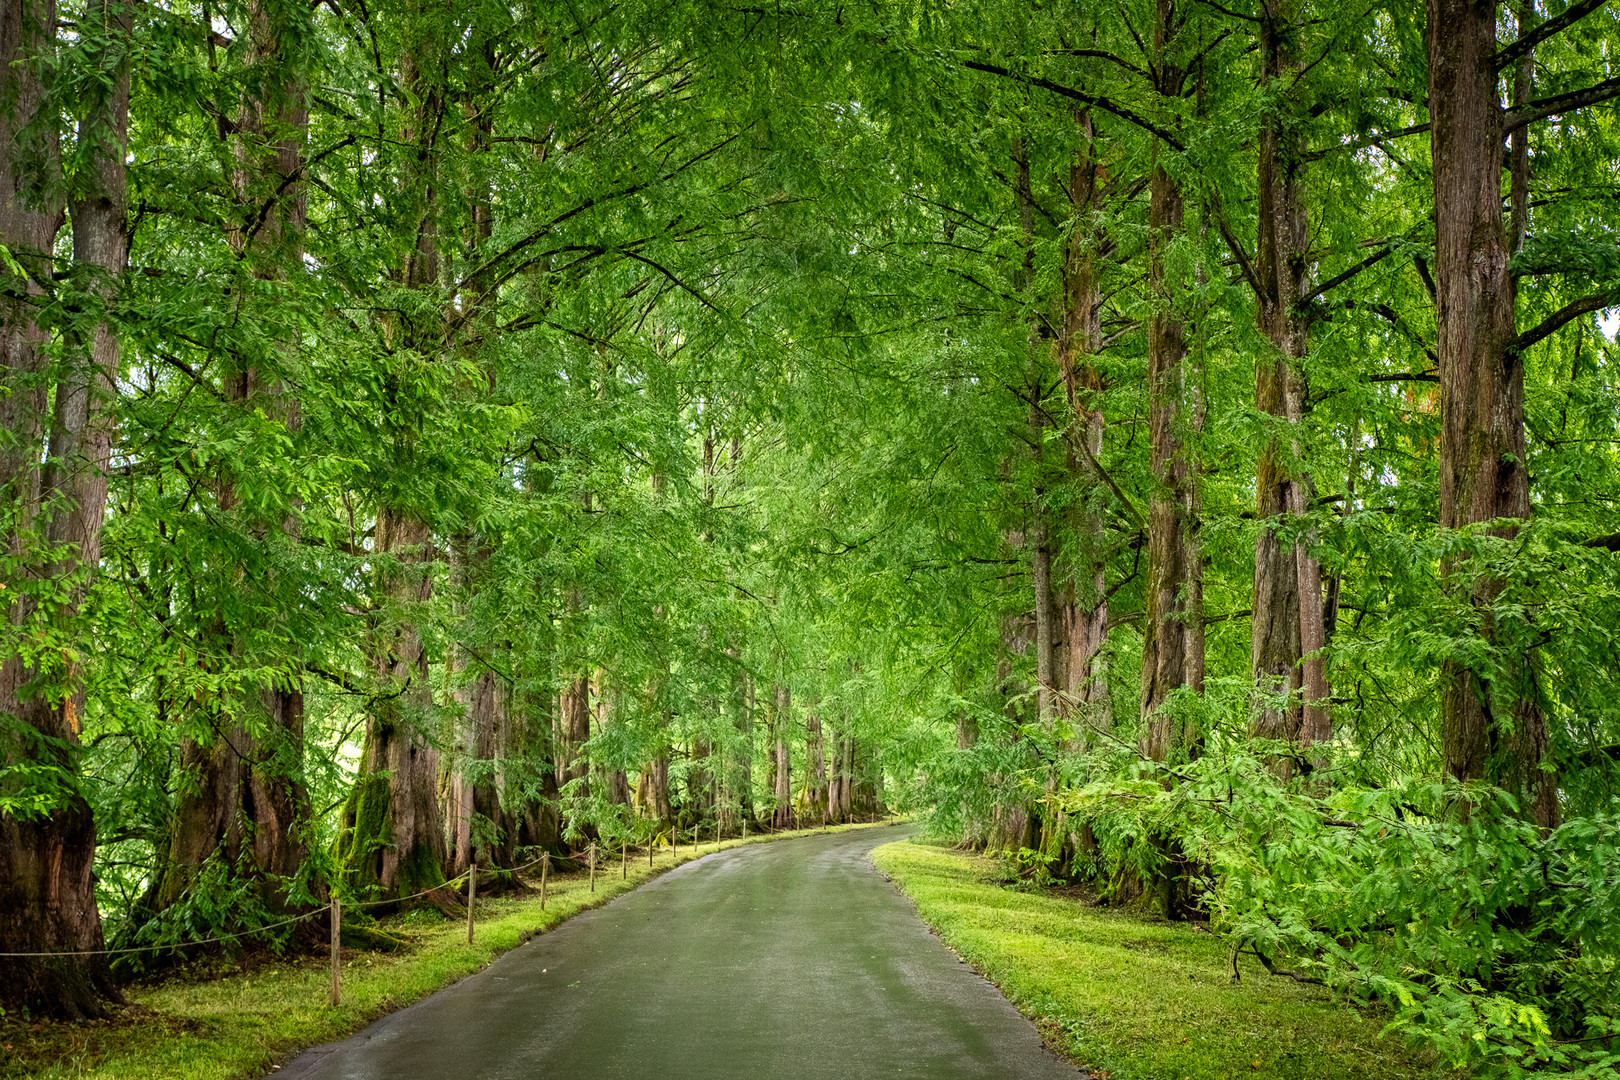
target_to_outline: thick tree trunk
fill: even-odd
[[[588,675],[581,675],[567,682],[561,693],[559,750],[556,767],[559,786],[565,787],[575,781],[579,782],[573,790],[581,797],[588,794],[587,763],[583,755],[583,748],[590,736],[590,679]]]
[[[273,912],[293,911],[286,889],[298,876],[307,853],[303,830],[309,819],[309,797],[300,779],[304,723],[302,696],[267,687],[240,707],[258,714],[252,725],[227,722],[209,745],[186,739],[181,750],[181,773],[187,785],[176,804],[162,870],[149,897],[148,910],[154,914],[184,899],[212,857],[221,860],[233,876],[253,880],[259,903]]]
[[[459,696],[464,710],[458,742],[459,760],[452,762],[445,818],[451,870],[454,874],[466,870],[473,861],[484,867],[510,866],[514,831],[503,808],[494,764],[500,754],[499,721],[499,690],[496,673],[483,666]]]
[[[0,749],[0,762],[29,759],[53,773],[57,787],[50,810],[35,817],[0,816],[0,952],[89,952],[104,947],[92,873],[96,835],[91,809],[78,790],[77,747],[84,701],[77,665],[64,657],[33,668],[23,657],[6,656],[0,673],[0,706],[20,722]],[[19,305],[7,305],[4,330],[8,384],[23,391],[5,419],[19,419],[18,444],[7,448],[5,484],[19,497],[20,514],[7,543],[28,545],[37,537],[48,545],[41,580],[70,588],[49,614],[29,608],[11,613],[17,619],[49,617],[68,640],[73,640],[85,588],[76,575],[99,564],[113,421],[104,403],[115,393],[121,347],[113,326],[103,320],[70,341],[63,372],[56,385],[47,459],[39,483],[41,513],[26,535],[19,530],[33,511],[33,464],[37,454],[41,334]],[[90,80],[78,135],[84,158],[71,208],[73,267],[96,298],[110,301],[126,268],[125,154],[128,138],[130,12],[121,3],[99,0],[83,16],[88,30],[107,37],[105,80]],[[25,267],[43,274],[57,216],[51,206],[29,205],[31,180],[49,191],[59,177],[27,174],[26,151],[44,149],[46,167],[55,173],[53,125],[45,125],[32,146],[14,133],[42,109],[42,89],[33,55],[48,54],[54,34],[53,4],[8,4],[0,15],[0,101],[12,136],[0,150],[9,184],[0,191],[0,228],[30,249]],[[75,1019],[104,1015],[106,1001],[118,1000],[105,956],[0,957],[0,1005]]]
[[[50,51],[55,34],[55,0],[34,0],[31,4],[9,3],[0,8],[0,239],[28,275],[24,281],[0,266],[0,363],[0,433],[0,515],[0,528],[14,554],[21,554],[24,534],[38,506],[39,469],[47,399],[44,346],[49,336],[36,323],[31,301],[40,298],[53,275],[52,250],[63,223],[56,126],[40,116],[45,91],[40,72],[48,57],[30,58]],[[0,701],[0,707],[14,713],[14,705]]]
[[[1160,762],[1196,757],[1201,747],[1201,734],[1183,717],[1164,707],[1171,693],[1184,687],[1202,694],[1204,670],[1203,590],[1197,477],[1188,442],[1202,425],[1202,405],[1198,374],[1188,362],[1183,322],[1178,307],[1184,303],[1185,284],[1171,277],[1166,250],[1183,228],[1184,202],[1180,187],[1161,159],[1165,148],[1156,141],[1150,179],[1147,280],[1156,302],[1148,330],[1148,396],[1151,492],[1147,526],[1148,553],[1145,604],[1141,703],[1143,755]],[[1172,58],[1177,21],[1173,0],[1157,0],[1155,36],[1158,91],[1166,102],[1179,101],[1186,73]],[[1177,918],[1184,908],[1186,875],[1176,839],[1161,833],[1151,841],[1164,863],[1153,881],[1162,915]]]
[[[1164,251],[1182,227],[1183,199],[1178,185],[1161,163],[1154,163],[1150,189],[1148,277],[1158,305],[1148,324],[1148,365],[1150,463],[1153,488],[1149,503],[1146,596],[1142,669],[1141,713],[1144,719],[1143,753],[1156,761],[1196,752],[1197,735],[1162,709],[1171,692],[1184,686],[1202,692],[1203,664],[1202,562],[1199,541],[1196,479],[1186,442],[1198,420],[1197,387],[1188,369],[1182,319],[1175,311],[1180,285],[1168,277]]]
[[[1427,0],[1429,95],[1436,232],[1436,284],[1441,417],[1440,525],[1453,530],[1506,519],[1492,534],[1510,538],[1530,514],[1524,419],[1524,369],[1516,347],[1515,299],[1502,206],[1503,123],[1496,71],[1496,4],[1487,0]],[[1535,698],[1533,657],[1523,652],[1505,656],[1496,676],[1449,659],[1444,666],[1441,708],[1444,769],[1455,780],[1486,780],[1508,787],[1522,800],[1527,817],[1547,828],[1558,822],[1557,776],[1550,764],[1546,720]],[[1443,568],[1448,587],[1465,596],[1477,611],[1485,641],[1504,648],[1491,609],[1503,585],[1467,561],[1451,560]]]
[[[1303,161],[1304,143],[1286,103],[1286,87],[1297,86],[1302,65],[1295,46],[1297,32],[1291,11],[1277,11],[1261,23],[1264,80],[1279,87],[1285,102],[1273,108],[1260,128],[1257,162],[1259,205],[1256,261],[1258,323],[1277,352],[1255,364],[1255,408],[1276,418],[1278,432],[1262,451],[1257,466],[1257,519],[1260,526],[1256,544],[1252,600],[1251,671],[1259,694],[1252,726],[1254,735],[1295,743],[1302,750],[1331,738],[1325,659],[1321,654],[1326,635],[1320,561],[1309,552],[1309,535],[1288,543],[1279,535],[1285,517],[1304,518],[1314,498],[1314,484],[1298,464],[1307,388],[1299,365],[1307,352],[1307,322],[1295,303],[1308,292],[1309,261]],[[1292,772],[1297,759],[1279,759],[1274,766],[1285,773]]]
[[[554,734],[556,695],[530,688],[550,685],[550,641],[543,641],[542,646],[529,653],[529,662],[536,664],[513,697],[507,722],[503,727],[502,757],[538,774],[538,792],[525,784],[507,788],[504,805],[514,824],[515,842],[521,847],[559,851],[561,843],[559,805],[555,770],[552,763],[556,755]]]
[[[379,571],[379,589],[393,618],[378,625],[369,635],[374,677],[379,689],[368,722],[359,775],[343,812],[337,857],[352,896],[378,890],[383,897],[396,898],[431,889],[433,902],[442,908],[453,908],[457,902],[443,886],[447,853],[437,796],[440,753],[430,740],[435,719],[427,656],[415,621],[431,590],[428,574],[431,534],[426,524],[410,515],[385,509],[377,515],[376,550],[397,563]]]
[[[852,736],[845,736],[842,742],[842,760],[841,771],[842,781],[839,794],[838,812],[840,821],[850,821],[854,802],[852,793],[855,752],[855,743]]]
[[[644,812],[656,822],[666,826],[674,821],[669,792],[669,760],[667,751],[656,756],[644,766],[638,781],[638,800]]]
[[[1096,495],[1078,501],[1069,523],[1065,563],[1073,582],[1066,593],[1062,614],[1067,650],[1064,691],[1087,725],[1107,729],[1111,721],[1107,681],[1102,654],[1107,642],[1108,606],[1105,575],[1107,538],[1103,516],[1094,504],[1106,488],[1099,464],[1103,446],[1104,418],[1099,398],[1105,385],[1094,359],[1101,346],[1102,295],[1097,272],[1098,248],[1102,240],[1091,221],[1101,208],[1103,172],[1092,151],[1093,123],[1089,113],[1081,112],[1075,119],[1087,144],[1071,163],[1069,190],[1072,212],[1077,222],[1068,239],[1064,270],[1065,320],[1059,340],[1058,361],[1069,410],[1067,465],[1071,475]]]

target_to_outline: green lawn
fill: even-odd
[[[1335,1000],[1327,991],[1269,975],[1250,957],[1241,962],[1241,983],[1231,983],[1227,944],[1188,925],[1149,920],[1141,915],[1095,907],[1075,898],[1009,888],[996,861],[928,843],[900,842],[875,849],[873,860],[914,901],[921,916],[963,958],[1003,990],[1019,1009],[1036,1021],[1050,1043],[1080,1064],[1117,1080],[1219,1080],[1239,1077],[1284,1080],[1329,1080],[1370,1077],[1378,1080],[1454,1076],[1381,1033],[1384,1018]]]
[[[382,920],[380,926],[411,941],[412,949],[396,955],[344,949],[342,1006],[328,1007],[329,961],[325,954],[274,963],[252,957],[243,965],[197,967],[159,986],[125,988],[130,1005],[111,1020],[73,1024],[23,1022],[14,1017],[0,1018],[0,1080],[87,1078],[98,1080],[221,1080],[259,1076],[302,1049],[348,1036],[382,1015],[409,1004],[480,969],[500,954],[578,913],[632,889],[675,865],[666,847],[649,870],[645,854],[632,852],[624,879],[617,861],[599,869],[594,894],[584,874],[559,875],[549,880],[546,909],[541,912],[537,893],[521,898],[479,900],[474,946],[467,946],[465,921],[449,920],[430,908]],[[713,843],[681,848],[681,863],[716,849]],[[748,837],[747,843],[766,842],[811,832],[807,830]]]

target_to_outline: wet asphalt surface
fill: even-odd
[[[272,1075],[281,1080],[367,1080],[451,1077],[461,1080],[731,1080],[908,1077],[929,1080],[1074,1080],[1084,1074],[1045,1051],[1035,1027],[928,931],[909,903],[868,861],[868,852],[911,831],[904,825],[749,845],[693,861],[506,954],[482,972],[374,1024],[349,1040],[308,1051]]]

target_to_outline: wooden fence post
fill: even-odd
[[[621,880],[627,880],[628,853],[628,847],[627,838],[621,839]]]
[[[540,899],[540,908],[543,912],[546,902],[546,893],[547,873],[549,866],[549,851],[542,855],[541,868]]]
[[[596,846],[593,841],[589,846],[588,853],[590,885],[590,892],[595,893],[596,853]]]
[[[474,942],[474,909],[476,893],[477,867],[475,861],[470,865],[468,873],[467,932],[467,943],[471,946]]]
[[[340,1005],[341,991],[341,967],[340,948],[341,926],[341,902],[334,892],[331,899],[330,918],[330,1004],[334,1008]]]

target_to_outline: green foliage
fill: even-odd
[[[1170,788],[1158,768],[1147,768],[1143,780],[1123,786],[1111,777],[1074,790],[1064,797],[1067,810],[1093,821],[1099,835],[1171,833],[1209,872],[1202,900],[1213,926],[1230,936],[1234,953],[1247,948],[1362,1001],[1383,1000],[1395,1007],[1391,1025],[1428,1044],[1448,1062],[1483,1075],[1528,1075],[1576,1064],[1599,1076],[1616,1048],[1604,1035],[1620,999],[1620,914],[1612,909],[1620,878],[1620,833],[1612,813],[1569,819],[1545,836],[1520,816],[1511,796],[1497,790],[1399,778],[1379,788],[1323,783],[1332,766],[1314,772],[1315,782],[1284,784],[1268,766],[1263,746],[1234,748],[1177,769]]]

